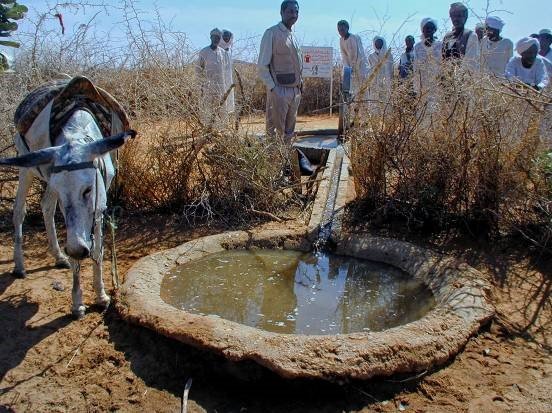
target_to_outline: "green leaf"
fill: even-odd
[[[18,20],[24,17],[26,12],[28,12],[28,10],[25,6],[19,5],[13,7],[6,12],[5,17],[10,18],[8,19]]]
[[[9,22],[5,23],[0,23],[0,31],[13,31],[17,30],[18,26],[17,23],[13,22]]]
[[[20,43],[19,42],[11,41],[6,41],[0,40],[0,44],[1,46],[5,46],[9,47],[18,48],[20,47]]]

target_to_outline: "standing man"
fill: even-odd
[[[478,22],[475,27],[475,32],[477,36],[479,41],[482,42],[480,41],[484,38],[485,34],[486,27],[484,23],[480,22]]]
[[[462,3],[452,3],[450,7],[449,14],[453,27],[452,31],[446,34],[443,40],[443,49],[442,51],[443,59],[450,60],[462,61],[471,71],[479,71],[480,48],[479,41],[476,33],[468,29],[465,29],[465,25],[468,18],[468,8]]]
[[[399,65],[399,75],[401,79],[405,79],[409,77],[412,73],[413,67],[414,53],[413,48],[414,50],[415,40],[413,36],[410,35],[405,38],[405,44],[406,48],[404,53],[401,55]]]
[[[261,43],[258,61],[258,73],[267,90],[266,123],[266,132],[268,136],[274,137],[278,135],[283,137],[286,143],[290,144],[294,135],[298,108],[301,100],[302,82],[302,57],[300,48],[291,27],[297,22],[299,14],[299,6],[296,0],[286,0],[281,3],[281,22],[265,31]]]
[[[487,36],[482,39],[481,44],[481,54],[482,70],[492,75],[503,77],[507,65],[513,55],[513,43],[510,39],[502,38],[500,34],[505,24],[501,18],[496,16],[488,16],[486,19],[486,28]]]
[[[440,74],[440,70],[442,47],[442,42],[438,40],[435,35],[438,26],[436,20],[430,17],[422,19],[420,26],[422,35],[420,41],[415,44],[414,49],[414,86],[416,93],[420,96],[427,96],[428,100],[435,101],[434,96],[435,86],[438,82],[438,78]]]
[[[379,114],[383,113],[383,108],[387,105],[391,92],[393,72],[393,64],[392,55],[386,45],[385,39],[380,36],[374,36],[373,43],[374,51],[368,56],[369,70],[375,74],[373,82],[370,86],[370,101],[374,113]]]
[[[343,65],[351,68],[352,70],[351,94],[355,97],[359,91],[367,76],[368,70],[367,60],[361,39],[358,35],[352,34],[349,31],[349,22],[342,20],[337,23],[337,29],[340,36],[340,48]]]
[[[538,35],[538,39],[540,44],[540,48],[539,55],[547,59],[552,63],[552,50],[551,46],[552,42],[552,31],[549,29],[541,29]]]
[[[222,33],[217,27],[210,32],[211,44],[200,51],[196,65],[196,70],[201,82],[203,92],[207,99],[207,104],[212,105],[213,108],[218,108],[227,89],[224,72],[225,68],[225,57],[223,49],[219,47],[222,35]],[[225,112],[226,108],[224,103],[222,107]]]
[[[222,32],[222,38],[219,46],[224,50],[225,61],[224,70],[224,75],[225,85],[228,89],[234,84],[233,79],[233,61],[232,57],[233,35],[229,30],[224,29]],[[232,114],[235,110],[235,88],[232,88],[227,98],[226,103],[227,112]]]

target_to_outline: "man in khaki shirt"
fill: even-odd
[[[282,21],[266,30],[262,38],[258,62],[258,72],[261,79],[266,86],[267,90],[266,125],[266,132],[268,136],[274,137],[278,134],[284,138],[289,144],[294,135],[298,108],[300,103],[302,86],[302,58],[301,51],[295,36],[292,31],[292,26],[297,22],[299,13],[299,6],[297,1],[287,0],[282,2],[280,12]]]

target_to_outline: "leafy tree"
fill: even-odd
[[[18,29],[18,25],[15,21],[23,18],[28,10],[28,8],[22,4],[18,4],[16,0],[0,0],[0,38],[9,37],[12,33]],[[0,45],[19,48],[20,44],[17,42],[4,40],[0,40]]]

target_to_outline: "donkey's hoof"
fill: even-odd
[[[79,320],[83,318],[85,314],[86,310],[86,308],[83,304],[76,309],[73,309],[72,312],[73,317],[75,320]]]
[[[99,297],[96,300],[96,305],[101,308],[105,309],[108,308],[111,302],[111,298],[107,295],[103,295],[105,296]]]
[[[58,259],[55,264],[55,267],[59,269],[70,269],[71,267],[69,262],[68,259],[64,258],[60,258],[62,259]]]
[[[25,270],[14,269],[12,272],[12,274],[15,278],[19,278],[21,279],[25,278],[27,274]]]

